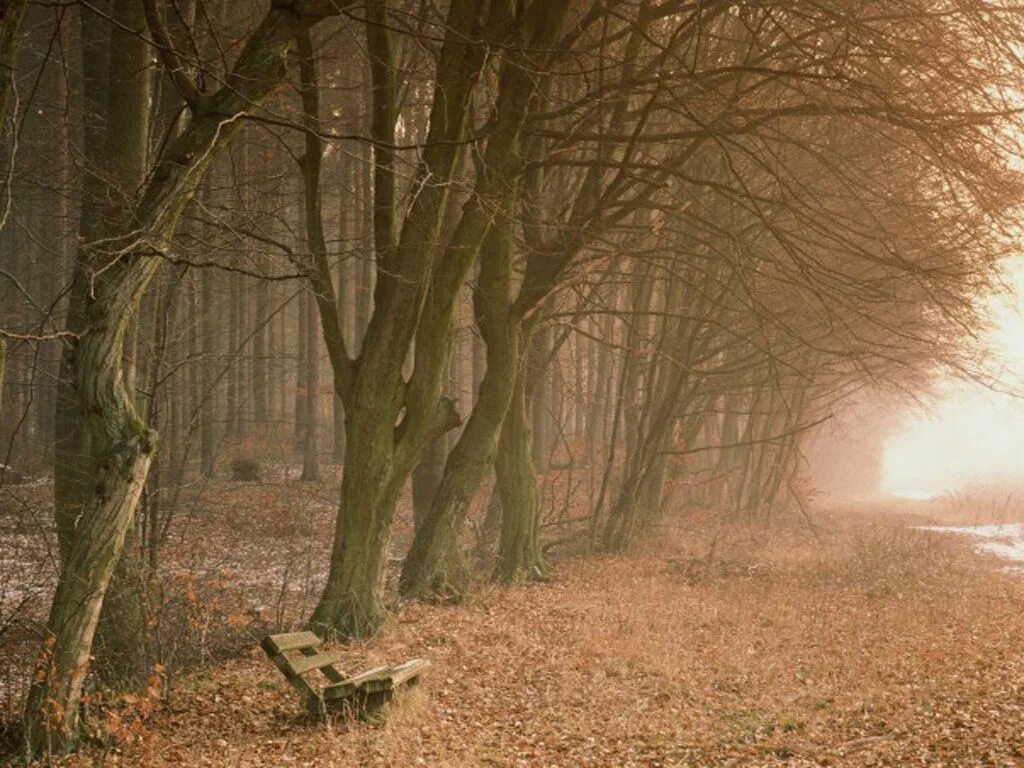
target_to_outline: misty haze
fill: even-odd
[[[0,0],[0,765],[87,767],[598,766],[1024,766],[1024,5],[986,0],[610,0],[89,0]]]

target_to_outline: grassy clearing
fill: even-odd
[[[166,705],[159,706],[138,733],[115,745],[95,746],[53,763],[62,766],[414,766],[1019,766],[1024,759],[1024,582],[974,554],[959,540],[909,529],[901,519],[864,514],[822,518],[815,536],[803,524],[778,522],[770,529],[714,526],[695,518],[664,534],[662,543],[632,557],[598,557],[562,562],[550,584],[484,589],[461,607],[408,605],[374,642],[347,648],[351,667],[422,654],[436,664],[425,681],[376,723],[344,722],[323,728],[304,719],[297,698],[258,651],[177,681]]]

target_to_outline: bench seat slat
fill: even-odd
[[[317,635],[309,631],[288,633],[266,636],[261,645],[267,652],[272,654],[281,653],[292,650],[297,650],[307,648],[316,648],[320,646],[322,641]]]
[[[366,693],[378,693],[391,691],[403,684],[416,678],[429,666],[429,662],[423,659],[413,659],[399,665],[390,667],[381,667],[369,670],[337,684],[327,686],[323,691],[324,701],[334,701],[346,698],[358,691]]]
[[[324,688],[322,694],[325,701],[329,701],[339,699],[346,698],[359,690],[366,681],[377,675],[386,674],[389,669],[388,667],[378,667],[364,672],[349,678],[339,683],[330,685]]]
[[[391,678],[393,686],[398,686],[417,677],[430,666],[430,662],[425,659],[414,658],[392,668],[392,674]]]
[[[314,670],[320,669],[339,662],[344,655],[338,651],[325,651],[309,656],[303,656],[293,659],[287,659],[295,675],[303,675]]]

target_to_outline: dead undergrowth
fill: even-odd
[[[563,561],[552,583],[481,590],[461,606],[406,605],[374,641],[345,648],[350,668],[423,655],[435,664],[422,686],[390,708],[381,722],[318,725],[304,718],[298,698],[257,650],[175,681],[167,700],[128,738],[53,761],[56,766],[390,766],[1016,766],[1024,764],[1024,584],[954,539],[918,531],[880,515],[820,517],[813,533],[805,524],[778,522],[771,527],[719,526],[694,516],[665,531],[660,544],[628,557],[605,556]]]

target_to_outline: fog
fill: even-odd
[[[1024,406],[1021,383],[1024,378],[1024,257],[1006,262],[1004,269],[1006,292],[990,297],[987,303],[991,326],[982,338],[991,357],[989,365],[994,381],[991,387],[978,382],[947,377],[942,380],[933,399],[917,407],[909,407],[901,412],[896,432],[885,440],[882,456],[881,492],[899,497],[925,499],[962,490],[971,485],[997,486],[1019,485],[1024,475]]]

